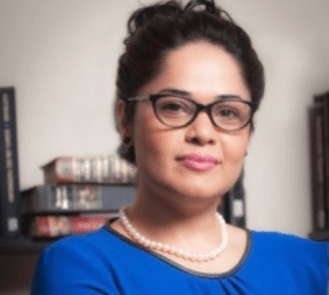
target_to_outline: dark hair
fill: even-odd
[[[133,97],[142,87],[156,78],[163,68],[165,56],[168,51],[196,41],[205,41],[225,49],[229,53],[233,55],[238,62],[251,94],[252,101],[259,103],[264,93],[264,74],[263,67],[254,49],[247,33],[234,22],[227,12],[215,5],[214,0],[190,0],[185,7],[178,1],[170,1],[140,8],[131,15],[128,22],[128,36],[124,41],[125,51],[120,58],[116,84],[117,88],[116,99],[126,101],[129,97]],[[122,143],[118,150],[119,155],[131,163],[135,164],[135,153],[133,145],[128,148]],[[130,101],[125,110],[127,121],[133,122],[136,103]],[[250,128],[253,130],[253,121]]]

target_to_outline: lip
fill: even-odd
[[[192,154],[187,154],[182,157],[178,158],[184,166],[192,170],[199,171],[205,171],[213,169],[218,163],[218,162],[217,158],[211,156],[206,154],[194,153],[190,153]]]

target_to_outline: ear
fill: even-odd
[[[122,140],[127,137],[132,135],[131,132],[131,127],[126,117],[126,103],[122,100],[121,99],[116,102],[116,108],[115,106],[116,114],[116,120],[119,133]]]

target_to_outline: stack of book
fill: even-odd
[[[308,110],[309,123],[310,151],[311,165],[311,179],[312,187],[313,209],[313,233],[325,232],[329,232],[329,91],[320,95],[315,95],[313,98],[313,104]]]
[[[98,157],[59,157],[53,160],[42,167],[44,173],[45,185],[37,186],[29,189],[22,192],[21,209],[23,220],[23,234],[36,238],[52,238],[65,235],[84,232],[97,229],[109,220],[109,218],[116,216],[120,207],[127,205],[133,201],[135,193],[134,183],[136,178],[136,168],[115,155],[110,156]]]

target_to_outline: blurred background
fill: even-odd
[[[126,34],[126,22],[131,12],[142,4],[155,3],[150,0],[55,0],[0,0],[0,87],[14,86],[16,90],[17,122],[20,190],[44,183],[40,167],[57,156],[81,156],[104,155],[114,153],[119,143],[119,138],[114,127],[113,108],[117,62],[123,48],[122,41]],[[311,208],[311,186],[307,108],[312,103],[313,95],[329,90],[329,17],[329,0],[248,0],[216,0],[249,34],[264,65],[266,77],[266,91],[260,110],[256,116],[255,128],[245,166],[246,215],[248,228],[262,230],[278,230],[308,237],[312,227]],[[13,294],[25,294],[23,290]]]

